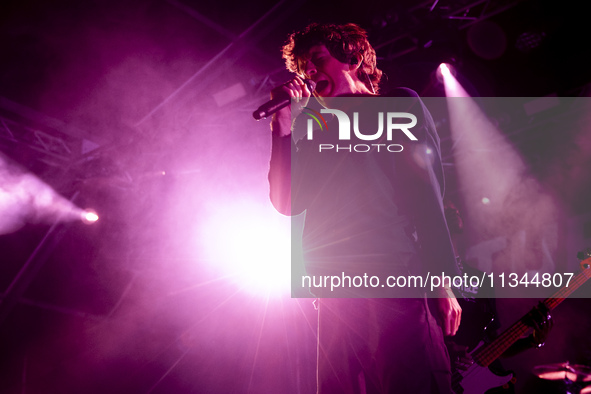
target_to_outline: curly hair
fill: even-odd
[[[331,55],[342,63],[350,64],[352,59],[361,57],[362,62],[357,72],[357,77],[364,82],[368,89],[378,93],[378,87],[383,72],[376,67],[376,53],[367,38],[367,32],[359,26],[352,23],[341,25],[312,23],[302,30],[291,34],[282,48],[283,57],[285,61],[287,69],[292,72],[303,76],[304,72],[299,68],[299,62],[309,51],[313,46],[321,44],[325,45]]]

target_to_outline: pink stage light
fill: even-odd
[[[459,83],[455,77],[457,71],[450,64],[446,63],[441,63],[438,68],[437,73],[437,78],[444,86],[447,97],[469,97],[468,93],[465,90]]]
[[[553,272],[558,233],[554,231],[559,208],[553,197],[528,170],[527,164],[519,151],[487,111],[500,99],[506,105],[512,99],[490,98],[472,99],[447,67],[442,65],[441,69],[447,98],[446,102],[449,113],[449,124],[453,148],[455,168],[465,204],[465,214],[472,239],[481,243],[472,247],[479,247],[479,253],[497,242],[504,245],[494,252],[497,257],[481,258],[475,267],[483,271],[524,273],[529,272]],[[509,294],[512,290],[505,289],[502,294]]]
[[[450,70],[449,65],[446,63],[441,63],[439,67],[439,70],[443,77],[445,78],[449,78],[452,74]]]
[[[217,204],[201,227],[201,251],[206,257],[208,264],[213,268],[225,279],[232,281],[241,289],[253,294],[268,296],[273,295],[288,295],[290,290],[291,242],[290,219],[275,212],[272,207],[255,203],[242,202],[244,203]]]
[[[0,234],[5,234],[13,232],[19,229],[28,222],[41,223],[50,223],[74,221],[81,220],[91,222],[98,220],[98,215],[93,211],[85,211],[76,206],[73,202],[79,192],[74,193],[74,195],[68,199],[61,195],[45,182],[0,153]]]
[[[86,224],[92,224],[96,222],[99,218],[98,214],[94,211],[89,209],[86,210],[81,212],[80,216],[82,221]]]

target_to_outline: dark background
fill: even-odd
[[[312,393],[314,385],[314,314],[309,300],[253,297],[220,277],[197,247],[194,229],[215,206],[223,208],[225,201],[248,200],[268,207],[266,177],[269,148],[268,122],[253,122],[251,112],[268,97],[268,90],[289,78],[278,52],[288,33],[311,22],[355,22],[367,29],[378,54],[378,65],[388,74],[383,86],[408,86],[424,97],[445,95],[433,72],[443,60],[456,66],[459,78],[471,95],[486,97],[590,96],[589,25],[582,5],[574,1],[374,1],[352,2],[272,1],[246,2],[171,0],[70,1],[6,0],[0,6],[0,149],[18,172],[30,171],[80,207],[93,207],[102,217],[94,226],[41,220],[35,212],[23,214],[22,226],[0,236],[0,393],[279,393]],[[589,219],[589,142],[574,130],[559,130],[563,134],[523,132],[512,136],[524,157],[567,208],[565,217]],[[562,392],[556,383],[552,387],[530,375],[532,366],[567,361],[590,365],[589,300],[572,298],[555,311],[555,329],[545,348],[525,353],[507,362],[518,373],[520,391],[533,393],[535,387]],[[502,323],[508,325],[530,309],[537,300],[499,301]],[[446,127],[441,130],[449,180],[447,194],[459,197]],[[558,166],[545,165],[548,156],[561,159]],[[234,101],[226,88],[243,93]],[[566,219],[558,225],[564,233],[570,222]],[[582,236],[588,242],[591,234],[588,227]],[[3,208],[4,218],[16,214]],[[560,247],[566,257],[566,239]]]

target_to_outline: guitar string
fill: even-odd
[[[500,336],[487,347],[478,352],[474,356],[475,360],[480,360],[482,364],[487,364],[484,366],[487,366],[505,351],[512,343],[505,345],[503,342],[510,339],[517,339],[527,331],[528,327],[524,324],[523,327],[512,327]],[[548,299],[543,302],[550,310],[555,308],[557,306],[589,279],[587,276],[585,271],[578,274],[573,281],[573,286],[568,288],[566,287],[561,288],[555,295],[555,296]],[[503,335],[506,333],[511,334],[512,335]],[[489,358],[493,357],[492,360]]]
[[[527,331],[529,327],[519,320],[487,346],[482,349],[478,349],[473,353],[473,358],[476,363],[471,365],[465,372],[463,376],[460,372],[452,377],[452,384],[456,385],[463,379],[477,372],[477,367],[487,367],[495,360],[509,347]],[[563,287],[552,297],[542,302],[551,310],[556,307],[590,278],[587,274],[588,266],[585,268],[582,262],[583,271],[578,274],[573,281],[573,287]]]

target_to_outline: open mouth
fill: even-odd
[[[315,91],[318,93],[321,92],[327,88],[329,84],[329,82],[325,80],[320,80],[322,81],[318,81],[316,87]]]

